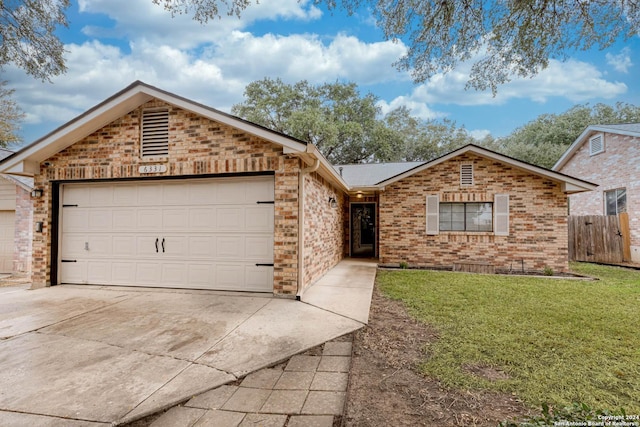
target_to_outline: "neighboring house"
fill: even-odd
[[[475,146],[468,146],[429,163],[343,166],[334,169],[314,146],[137,81],[130,86],[1,162],[0,172],[34,177],[38,197],[34,198],[33,287],[62,283],[178,287],[266,292],[297,297],[346,255],[378,257],[382,263],[407,262],[411,265],[446,266],[460,260],[488,260],[500,268],[543,269],[546,265],[557,270],[567,269],[566,194],[596,188],[587,182],[515,160]]]
[[[0,174],[0,273],[29,273],[31,264],[32,216],[31,191],[33,187],[33,178]],[[0,159],[10,156],[13,152],[0,147]]]
[[[613,215],[627,211],[629,218],[632,262],[640,262],[640,123],[634,124],[602,125],[588,126],[567,150],[554,166],[553,170],[579,177],[586,180],[598,183],[598,187],[593,191],[572,195],[570,199],[570,215]]]

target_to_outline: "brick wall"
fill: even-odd
[[[343,213],[343,208],[345,204],[345,195],[317,173],[305,174],[304,193],[304,276],[303,287],[307,287],[315,282],[344,257],[344,246],[343,231],[345,227]],[[336,207],[332,208],[329,203],[329,197],[336,198]]]
[[[21,187],[16,184],[16,206],[15,213],[16,217],[15,226],[15,245],[13,261],[13,268],[14,272],[31,274],[31,264],[33,229],[33,205],[30,192]]]
[[[390,185],[380,194],[380,231],[379,242],[380,262],[387,264],[405,262],[413,266],[434,266],[449,267],[458,261],[488,261],[499,269],[520,269],[523,261],[525,270],[539,271],[548,266],[558,272],[568,270],[566,198],[557,183],[475,155],[461,155]],[[510,216],[510,236],[497,236],[488,232],[442,232],[438,235],[432,236],[426,234],[426,196],[438,194],[441,202],[494,202],[494,194],[509,194]],[[475,184],[469,187],[460,187],[460,163],[473,163]]]
[[[560,171],[561,172],[599,185],[597,189],[589,192],[575,194],[570,196],[570,215],[604,215],[604,192],[610,190],[621,188],[627,188],[627,210],[629,217],[631,234],[632,258],[635,262],[640,262],[640,138],[608,133],[604,134],[605,151],[593,156],[589,156],[589,143],[587,139]]]
[[[297,192],[300,163],[299,159],[284,155],[281,147],[233,128],[157,101],[151,101],[67,148],[41,163],[40,174],[35,177],[35,186],[44,189],[44,196],[34,201],[34,221],[44,221],[43,233],[35,233],[33,244],[33,277],[34,287],[46,285],[50,277],[52,214],[52,181],[127,178],[144,178],[152,176],[178,176],[191,177],[208,174],[241,173],[273,171],[275,175],[274,266],[274,294],[293,295],[297,292],[298,199]],[[169,155],[161,159],[156,158],[149,160],[140,158],[140,123],[142,108],[169,107]],[[138,171],[139,165],[160,163],[167,165],[167,173],[141,175]]]

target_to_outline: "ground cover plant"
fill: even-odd
[[[573,264],[572,269],[577,273],[596,277],[600,280],[589,281],[516,276],[480,275],[431,271],[379,271],[377,284],[382,294],[404,303],[411,315],[436,331],[437,339],[427,342],[423,349],[424,358],[419,368],[425,375],[435,378],[445,387],[462,390],[482,390],[513,394],[531,408],[539,408],[544,404],[560,407],[579,402],[597,410],[623,410],[628,414],[640,414],[640,323],[637,316],[640,303],[640,271],[586,264]]]

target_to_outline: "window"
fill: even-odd
[[[623,189],[618,189],[604,192],[605,198],[605,215],[616,215],[620,213],[626,212],[626,189],[622,188]]]
[[[142,157],[149,157],[164,156],[168,155],[168,139],[169,113],[168,109],[153,109],[143,111],[141,129],[141,151]]]
[[[494,194],[494,203],[486,202],[450,202],[440,203],[438,194],[426,195],[426,234],[432,236],[438,235],[442,231],[492,232],[496,236],[509,236],[510,223],[509,218],[509,194]]]
[[[464,231],[487,232],[493,231],[493,203],[439,203],[439,231]]]
[[[603,134],[601,133],[591,137],[589,140],[589,152],[591,156],[604,152],[604,141]]]

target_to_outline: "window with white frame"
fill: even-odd
[[[428,235],[436,235],[442,232],[492,232],[496,235],[509,236],[509,194],[495,194],[493,202],[439,202],[439,195],[428,195],[426,202],[426,231]]]
[[[605,215],[616,215],[620,213],[626,212],[627,201],[625,188],[616,189],[604,192],[605,211]]]
[[[439,203],[439,231],[462,231],[489,232],[493,231],[493,203]]]
[[[591,156],[604,152],[604,137],[602,133],[600,133],[593,136],[589,139],[589,152]]]
[[[155,157],[168,155],[169,125],[169,111],[165,108],[153,109],[144,110],[142,115],[141,130],[141,153],[142,157]]]

